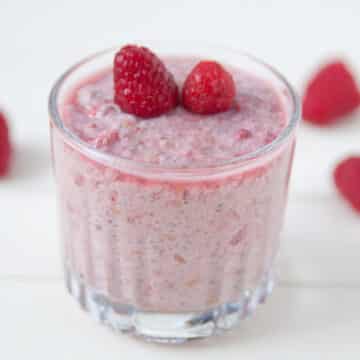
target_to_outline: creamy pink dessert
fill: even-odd
[[[283,215],[291,155],[291,145],[264,164],[232,176],[206,181],[183,182],[179,181],[165,182],[132,176],[109,167],[98,166],[60,141],[55,141],[56,167],[63,174],[58,180],[60,184],[66,259],[71,270],[81,276],[88,285],[106,295],[114,302],[133,305],[144,310],[167,312],[197,311],[228,302],[236,302],[243,290],[255,288],[269,270],[278,246],[278,237]],[[172,168],[188,168],[213,166],[255,150],[273,141],[288,123],[287,114],[279,96],[269,83],[238,69],[230,69],[237,88],[236,100],[238,107],[226,112],[210,116],[195,115],[180,107],[158,118],[145,120],[123,113],[113,101],[112,70],[107,71],[85,81],[71,95],[62,108],[65,125],[80,138],[98,149],[115,156]],[[167,59],[166,64],[180,84],[197,61],[190,59]]]
[[[52,127],[52,143],[55,173],[58,185],[65,266],[70,277],[81,284],[79,289],[70,284],[71,291],[87,309],[94,313],[91,300],[96,303],[97,313],[104,322],[113,325],[113,313],[123,313],[123,306],[131,309],[129,313],[179,314],[200,313],[237,303],[238,316],[245,316],[248,310],[242,308],[260,301],[266,296],[271,279],[272,266],[278,249],[294,146],[294,137],[288,134],[287,142],[282,140],[291,120],[290,97],[286,87],[281,90],[270,81],[242,68],[224,65],[234,78],[236,93],[233,107],[228,111],[206,116],[192,113],[180,106],[160,116],[149,119],[142,119],[122,111],[114,101],[113,73],[111,69],[100,71],[75,82],[67,91],[58,107],[61,123]],[[198,59],[194,58],[166,57],[162,59],[180,87]],[[153,336],[168,337],[172,335],[142,330],[133,316],[129,321],[138,333]],[[111,312],[102,313],[98,308],[100,303],[111,307]],[[196,332],[179,337],[204,336]]]

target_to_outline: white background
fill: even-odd
[[[279,267],[281,283],[266,306],[261,307],[255,317],[245,321],[241,327],[225,337],[206,342],[198,342],[179,348],[146,344],[125,336],[117,337],[95,323],[80,311],[63,289],[56,225],[54,190],[51,174],[48,138],[47,96],[54,80],[70,65],[88,53],[135,39],[162,39],[170,40],[185,39],[228,45],[248,51],[279,68],[300,92],[310,71],[322,60],[338,54],[347,58],[357,73],[360,82],[360,3],[356,1],[245,1],[123,0],[81,1],[40,1],[0,0],[0,104],[11,116],[13,138],[16,142],[16,159],[11,177],[0,182],[0,359],[132,359],[147,356],[157,359],[198,359],[200,355],[212,360],[224,356],[230,359],[357,359],[360,353],[360,218],[336,194],[331,178],[331,170],[338,160],[350,153],[360,153],[360,114],[342,125],[329,129],[317,129],[305,125],[301,126]]]

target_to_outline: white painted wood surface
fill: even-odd
[[[200,355],[212,360],[225,355],[231,359],[245,358],[254,359],[357,359],[360,353],[360,218],[337,195],[331,180],[331,171],[336,162],[349,153],[360,153],[360,114],[349,122],[332,129],[316,129],[303,125],[300,130],[288,210],[279,262],[280,285],[266,306],[261,307],[255,317],[244,322],[243,326],[223,338],[192,344],[179,348],[146,344],[125,336],[117,337],[96,324],[81,312],[63,289],[57,234],[56,208],[50,163],[46,103],[49,90],[56,77],[73,62],[91,52],[133,39],[192,39],[225,44],[247,50],[275,65],[301,90],[305,78],[316,62],[332,53],[345,54],[357,71],[360,80],[360,45],[356,39],[360,16],[360,4],[356,1],[222,1],[109,1],[40,1],[0,0],[0,40],[1,48],[0,105],[6,107],[13,121],[13,133],[16,143],[16,163],[11,179],[0,181],[0,238],[2,245],[0,253],[0,357],[6,359],[118,359],[139,359],[147,356],[158,359],[197,359]]]

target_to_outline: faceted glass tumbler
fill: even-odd
[[[170,169],[120,158],[100,151],[83,142],[67,129],[63,121],[63,105],[70,91],[83,81],[103,69],[111,66],[116,49],[108,50],[85,59],[71,68],[57,81],[50,95],[50,121],[53,163],[58,195],[62,247],[67,288],[79,304],[99,321],[119,332],[129,332],[154,341],[180,343],[190,339],[207,337],[231,328],[263,302],[272,289],[274,261],[279,247],[279,234],[282,226],[294,149],[296,126],[300,117],[298,100],[290,84],[274,69],[249,55],[226,49],[185,44],[167,45],[152,44],[155,52],[168,55],[185,55],[215,58],[220,62],[241,68],[269,81],[281,97],[288,120],[287,126],[273,142],[251,153],[234,158],[212,167],[181,169]]]

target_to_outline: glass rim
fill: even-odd
[[[220,173],[228,171],[233,168],[241,167],[246,165],[250,162],[258,160],[278,150],[294,132],[300,119],[301,112],[300,101],[298,96],[290,83],[277,69],[254,56],[245,52],[227,48],[226,50],[233,52],[268,70],[273,75],[283,84],[290,95],[290,100],[293,106],[287,125],[274,140],[267,144],[262,146],[251,152],[222,161],[212,165],[189,167],[185,168],[164,166],[148,162],[124,158],[113,154],[107,153],[98,149],[81,139],[64,125],[58,106],[58,97],[64,83],[69,77],[84,65],[100,57],[117,51],[122,46],[116,46],[92,54],[77,62],[69,68],[57,79],[50,92],[48,103],[48,109],[51,121],[61,133],[65,140],[76,147],[83,153],[92,159],[119,170],[132,170],[136,172],[148,172],[156,174],[168,174],[176,176],[192,177],[198,175],[203,175],[207,172],[212,172]]]

